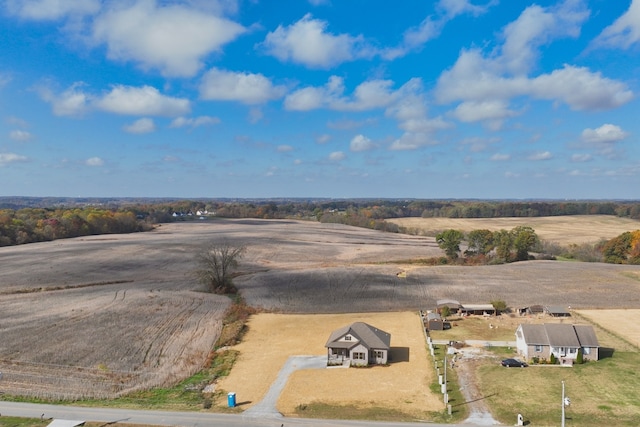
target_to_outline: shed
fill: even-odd
[[[565,308],[561,306],[548,306],[544,308],[546,313],[547,314],[553,317],[570,317],[571,315],[569,311]]]
[[[496,311],[492,304],[463,304],[461,308],[461,312],[465,314],[484,315],[494,315]]]
[[[436,301],[437,312],[440,313],[442,308],[444,307],[448,307],[451,313],[456,313],[460,310],[461,306],[460,302],[456,300],[450,299],[440,299]]]
[[[449,322],[444,321],[441,316],[437,313],[428,313],[424,321],[425,326],[427,330],[442,330],[450,328]]]

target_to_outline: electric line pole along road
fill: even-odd
[[[45,418],[92,421],[110,423],[121,423],[156,425],[160,426],[239,427],[351,427],[444,427],[464,426],[468,427],[476,425],[467,423],[457,425],[449,424],[386,422],[311,419],[297,418],[273,417],[265,418],[248,417],[241,414],[222,414],[191,412],[178,412],[81,407],[0,401],[0,415],[7,416],[38,418],[43,414]]]

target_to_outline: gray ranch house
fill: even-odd
[[[562,364],[572,365],[578,357],[578,351],[582,352],[583,360],[599,360],[599,343],[592,325],[552,324],[520,324],[516,331],[516,342],[517,352],[528,361],[536,357],[549,360],[552,354]]]
[[[385,364],[388,362],[390,346],[390,334],[366,323],[362,322],[356,322],[332,332],[325,346],[327,348],[328,356],[327,364],[330,366],[335,365],[352,366],[364,366],[372,364]]]

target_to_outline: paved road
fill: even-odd
[[[77,407],[0,401],[0,416],[12,416],[38,418],[43,414],[47,418],[53,418],[114,423],[120,422],[155,425],[159,426],[228,427],[281,427],[312,427],[420,427],[452,427],[452,424],[410,423],[334,420],[304,419],[280,417],[276,419],[267,417],[255,416],[193,412],[178,412],[101,408]],[[469,426],[472,424],[462,424],[459,426]]]

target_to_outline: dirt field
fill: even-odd
[[[531,226],[542,240],[558,243],[562,245],[588,243],[595,243],[602,239],[610,239],[628,231],[640,230],[640,221],[606,215],[590,215],[582,216],[536,217],[528,218],[477,218],[470,219],[434,218],[406,218],[388,219],[387,221],[403,227],[421,230],[424,235],[433,236],[439,232],[448,229],[456,229],[466,232],[479,229],[488,229],[492,231],[503,229],[510,230],[515,227],[521,225]]]
[[[171,382],[187,376],[201,365],[218,334],[219,326],[228,298],[204,294],[192,276],[195,254],[207,242],[223,239],[247,246],[247,254],[241,261],[241,276],[234,280],[249,305],[280,313],[358,313],[414,311],[433,307],[437,298],[453,298],[465,303],[485,303],[495,299],[505,300],[512,308],[532,304],[569,305],[575,309],[640,309],[640,266],[537,261],[478,267],[418,267],[401,261],[442,255],[433,238],[386,233],[340,225],[295,221],[253,220],[217,220],[163,225],[153,232],[125,235],[95,236],[0,248],[0,371],[4,372],[3,392],[50,396],[71,391],[78,396],[116,394],[135,388]]]
[[[350,369],[336,368],[316,370],[300,370],[292,374],[278,402],[277,409],[285,415],[294,415],[298,405],[316,402],[344,405],[369,405],[372,401],[378,406],[401,410],[424,420],[427,412],[442,410],[443,404],[438,396],[424,392],[434,380],[434,371],[427,353],[419,315],[411,312],[330,315],[295,315],[261,314],[252,317],[249,324],[250,329],[244,341],[235,347],[241,354],[229,377],[225,378],[218,386],[227,391],[235,391],[239,401],[251,401],[243,409],[261,400],[289,356],[298,355],[326,355],[325,343],[332,331],[356,321],[364,321],[391,333],[391,348],[408,348],[409,360],[366,369]]]

